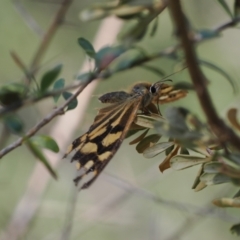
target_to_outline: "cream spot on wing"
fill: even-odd
[[[168,95],[163,95],[162,97],[161,95],[159,99],[161,100],[164,100],[168,98]]]
[[[97,144],[89,142],[87,143],[81,148],[81,152],[84,153],[90,153],[97,152],[97,147],[98,149]]]
[[[106,130],[106,128],[101,128],[103,129],[97,129],[94,131],[90,133],[92,134],[89,134],[90,139],[94,139],[94,138],[103,134]]]
[[[87,134],[85,134],[81,137],[80,141],[82,142],[86,140],[87,136]]]
[[[122,134],[122,132],[120,131],[116,133],[108,134],[102,141],[102,145],[106,147],[107,147],[111,144],[115,142],[115,141],[119,139]]]
[[[65,158],[73,149],[73,145],[72,144],[68,146],[67,151],[64,156]]]
[[[165,94],[169,92],[173,89],[173,86],[169,86],[163,89],[160,89],[160,93],[163,94]]]
[[[81,149],[84,144],[84,142],[83,142],[76,148],[74,149],[77,151],[81,150]]]
[[[120,111],[122,111],[121,115],[110,125],[113,127],[114,127],[118,125],[119,125],[119,124],[122,119],[122,118],[125,114],[128,109],[129,108],[124,108]]]
[[[84,168],[88,170],[94,165],[94,161],[93,160],[89,160],[84,166]]]
[[[103,161],[109,158],[112,154],[110,151],[106,151],[106,152],[100,155],[98,155],[98,159],[101,161]]]
[[[77,161],[76,166],[76,167],[78,171],[81,167],[81,164],[78,162]]]

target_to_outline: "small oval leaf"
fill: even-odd
[[[18,83],[11,83],[5,85],[0,88],[0,103],[5,106],[7,106],[13,104],[21,104],[21,101],[24,97],[28,91],[28,89],[25,85]]]
[[[68,105],[67,110],[68,111],[73,109],[77,107],[78,103],[77,99],[73,99]],[[72,96],[73,94],[69,92],[63,92],[62,95],[64,98],[66,100]]]
[[[7,114],[7,115],[3,117],[3,120],[5,125],[10,131],[11,132],[15,134],[20,134],[22,133],[24,128],[24,124],[23,122],[17,115],[13,114]]]
[[[77,76],[77,80],[79,80],[83,82],[87,82],[94,78],[95,78],[95,77],[94,73],[90,72],[85,72],[87,73],[83,73]]]
[[[56,173],[48,161],[39,147],[34,144],[31,140],[32,139],[27,139],[26,138],[25,143],[28,147],[29,149],[32,153],[38,160],[42,162],[52,176],[53,177],[56,179],[57,179],[57,175]]]
[[[234,127],[239,131],[240,131],[240,124],[237,118],[237,114],[238,110],[236,108],[232,108],[228,110],[227,115],[229,121],[233,126]]]
[[[95,56],[96,64],[96,68],[98,68],[100,70],[106,69],[110,64],[111,63],[128,49],[122,46],[110,47],[108,46],[101,49],[97,52]]]
[[[228,5],[225,0],[218,0],[218,1],[223,8],[230,17],[233,18],[233,15]]]
[[[216,199],[212,201],[213,204],[219,207],[233,207],[240,208],[240,198],[233,198],[235,199],[229,198],[222,198],[220,199]]]
[[[219,173],[216,174],[212,173],[203,173],[200,178],[200,180],[206,183],[206,185],[212,185],[226,183],[231,181],[231,178],[223,174]]]
[[[180,154],[182,155],[177,155],[171,158],[170,163],[171,168],[175,170],[180,170],[188,168],[205,162],[210,160],[210,158],[203,158],[195,156]]]
[[[31,139],[32,143],[36,145],[50,150],[57,153],[58,151],[59,153],[59,148],[57,144],[54,139],[53,140],[50,136],[44,135],[39,135],[37,136],[33,136]]]
[[[78,43],[88,56],[92,58],[95,58],[96,53],[93,46],[87,39],[83,38],[78,38]]]
[[[236,224],[232,226],[230,230],[232,233],[237,235],[240,236],[240,224]]]
[[[52,69],[46,72],[43,76],[40,83],[40,90],[43,92],[45,92],[49,87],[56,79],[60,73],[62,68],[62,64],[60,64],[56,66]]]
[[[65,84],[65,79],[61,78],[55,82],[53,88],[54,90],[58,90],[63,88]],[[56,103],[61,95],[62,94],[58,94],[58,95],[53,96],[55,103]]]
[[[146,149],[152,146],[157,142],[158,142],[161,137],[161,136],[157,134],[153,134],[151,135],[150,135],[141,140],[136,147],[137,152],[139,153],[143,153],[145,149]]]
[[[205,66],[217,72],[226,78],[228,82],[229,82],[233,89],[234,94],[235,93],[237,92],[238,88],[235,82],[229,74],[221,68],[210,62],[200,59],[198,59],[198,61],[200,64]]]
[[[88,21],[100,19],[106,17],[108,15],[107,12],[99,8],[95,8],[97,9],[87,9],[83,10],[80,14],[80,19],[83,21]]]
[[[213,38],[221,36],[219,35],[221,34],[217,31],[209,29],[202,29],[198,31],[199,37],[201,40],[209,39]]]
[[[161,116],[157,115],[153,115],[149,116],[145,115],[140,115],[140,114],[136,116],[134,120],[134,123],[138,125],[139,126],[147,128],[152,128],[150,129],[154,128],[157,121],[164,121],[164,120]]]
[[[163,70],[162,70],[158,67],[151,66],[147,65],[140,65],[139,67],[143,68],[149,71],[150,71],[158,76],[163,77],[165,74]]]
[[[211,163],[207,163],[205,164],[203,169],[204,173],[219,173],[220,168],[221,170],[222,164],[223,163],[217,162],[209,162]]]
[[[163,142],[161,143],[156,144],[153,146],[148,148],[143,152],[143,156],[146,158],[152,158],[157,155],[163,152],[168,148],[174,145],[174,142]]]
[[[132,145],[137,143],[141,141],[147,134],[149,130],[148,128],[147,130],[146,130],[140,135],[136,138],[130,142],[129,141],[129,145]]]
[[[195,90],[194,86],[190,83],[186,82],[179,82],[173,85],[174,87],[174,89],[185,90]]]

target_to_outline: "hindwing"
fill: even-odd
[[[83,169],[84,171],[81,175],[74,179],[76,186],[80,180],[86,175],[91,172],[93,172],[93,177],[88,181],[83,184],[81,188],[87,188],[91,185],[113,156],[116,152],[121,144],[135,117],[139,109],[141,104],[142,96],[134,96],[121,103],[111,105],[105,108],[101,109],[96,117],[95,116],[94,122],[89,129],[88,132],[73,141],[64,157],[66,157],[70,152],[74,150],[76,151],[73,157],[72,156],[72,161],[77,161],[77,169]]]

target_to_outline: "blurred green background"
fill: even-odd
[[[235,221],[230,219],[239,218],[239,212],[235,209],[219,209],[211,204],[212,200],[219,197],[232,196],[237,191],[236,187],[230,184],[211,186],[199,192],[195,193],[191,188],[199,167],[177,172],[168,170],[162,174],[158,171],[158,166],[164,155],[157,156],[153,159],[145,159],[135,151],[133,147],[128,145],[129,140],[126,140],[104,172],[90,189],[80,192],[75,206],[71,237],[69,239],[79,239],[83,240],[94,239],[165,239],[200,239],[210,240],[215,239],[238,239],[228,231]],[[27,231],[21,239],[32,240],[60,239],[68,221],[69,208],[75,188],[72,181],[75,175],[75,167],[66,160],[62,160],[57,169],[59,179],[50,181],[41,201],[40,207],[37,212]],[[81,22],[78,17],[79,12],[95,1],[91,0],[73,1],[66,17],[66,22],[56,34],[44,58],[43,64],[35,79],[37,79],[47,70],[58,63],[62,63],[64,67],[61,76],[71,83],[85,59],[85,55],[76,42],[79,37],[84,37],[92,42],[101,21],[89,22]],[[1,61],[0,70],[1,84],[17,81],[22,78],[22,72],[15,64],[9,53],[13,50],[20,56],[26,65],[30,63],[40,42],[40,37],[28,27],[17,9],[18,1],[3,0],[0,9],[0,27],[1,31],[0,50]],[[5,231],[14,210],[24,193],[36,161],[24,146],[20,146],[0,160],[0,234]],[[239,86],[240,38],[239,28],[225,30],[220,37],[201,43],[196,50],[200,58],[213,63],[227,72]],[[229,20],[229,17],[216,1],[183,0],[186,13],[195,29],[206,29],[215,27]],[[232,87],[222,75],[203,66],[204,72],[210,81],[209,88],[216,108],[222,117],[229,106],[236,105],[239,101],[238,95],[234,95]],[[160,77],[140,68],[135,68],[118,74],[99,84],[94,95],[100,94],[114,90],[123,89],[137,81],[142,81],[156,82]],[[149,52],[166,48],[176,42],[173,36],[173,29],[168,10],[164,10],[159,19],[159,27],[157,33],[153,38],[147,36],[138,44]],[[52,3],[45,1],[24,0],[20,2],[33,17],[44,32],[48,27],[50,22],[59,7],[58,3]],[[31,127],[51,110],[54,106],[53,100],[45,100],[36,105],[22,109],[19,113],[25,123],[27,129]],[[99,105],[96,96],[93,96],[82,123],[72,139],[79,136],[87,130],[96,113],[96,109]],[[196,97],[194,93],[189,93],[188,97],[170,105],[183,106],[191,110],[202,119],[204,118]],[[164,59],[156,60],[151,64],[165,70],[166,74],[170,74],[179,68],[175,62]],[[190,81],[186,70],[171,77],[174,82],[181,81]],[[49,124],[40,132],[47,133],[56,120]],[[163,199],[167,202],[154,202],[154,195]],[[7,144],[15,140],[18,136],[11,136]],[[198,207],[205,209],[209,208],[209,212],[203,213]],[[166,106],[161,107],[163,113]],[[181,206],[180,210],[173,206]],[[172,200],[177,204],[171,205]],[[67,125],[64,131],[68,131]],[[64,153],[65,149],[59,150]],[[227,3],[232,4],[232,0]]]

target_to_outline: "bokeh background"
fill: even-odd
[[[154,239],[168,240],[173,239],[204,239],[208,240],[217,239],[238,239],[228,231],[239,218],[239,212],[235,209],[220,209],[212,205],[211,201],[215,198],[234,195],[237,189],[233,184],[226,184],[211,186],[197,193],[190,189],[198,171],[198,167],[176,172],[170,169],[163,173],[159,172],[158,166],[165,154],[149,159],[145,159],[135,151],[134,147],[128,145],[129,140],[126,140],[110,163],[93,186],[89,189],[78,193],[72,181],[76,174],[75,166],[65,159],[60,161],[56,168],[59,177],[57,181],[51,178],[41,196],[39,207],[24,233],[16,239],[26,240],[77,239],[85,240],[96,239]],[[10,56],[10,51],[16,51],[26,65],[30,63],[41,40],[38,34],[28,27],[24,18],[25,14],[21,11],[22,7],[31,15],[42,30],[46,30],[59,7],[58,1],[31,0],[13,1],[3,0],[0,9],[0,28],[1,32],[0,45],[0,83],[4,84],[19,80],[23,75]],[[36,78],[38,80],[46,70],[59,63],[64,65],[61,75],[70,84],[75,78],[86,58],[83,52],[77,43],[78,37],[83,37],[92,42],[102,21],[81,22],[78,15],[84,8],[97,1],[89,0],[73,1],[66,17],[65,22],[55,35],[47,51]],[[34,184],[31,188],[38,192],[38,185],[42,180],[42,175],[38,176],[38,182],[31,183],[30,178],[36,165],[37,161],[23,144],[0,160],[0,237],[6,233],[16,209],[30,184]],[[197,49],[199,57],[214,64],[228,73],[239,86],[240,70],[239,66],[240,58],[240,33],[238,28],[225,30],[220,37],[201,43]],[[159,80],[159,76],[140,68],[135,68],[114,75],[110,79],[99,82],[92,96],[82,121],[70,139],[74,139],[86,131],[93,119],[99,106],[96,95],[124,88],[140,80],[152,82]],[[183,0],[185,11],[195,29],[211,29],[229,20],[229,17],[216,1],[202,0]],[[233,94],[233,89],[225,77],[213,70],[203,67],[204,72],[210,81],[209,89],[218,112],[224,117],[226,109],[233,105],[237,106],[239,101],[238,94]],[[152,52],[163,49],[176,43],[173,33],[173,27],[169,13],[166,9],[159,17],[159,25],[156,36],[152,37],[147,36],[138,44],[148,52]],[[20,110],[18,114],[24,121],[27,130],[52,110],[56,106],[51,98]],[[200,119],[205,120],[194,92],[190,92],[186,98],[170,105],[173,106],[184,106],[198,115]],[[164,69],[166,74],[170,74],[180,68],[174,60],[160,59],[152,62],[154,66]],[[184,70],[170,77],[175,81],[190,81],[187,71]],[[48,134],[58,119],[55,119],[40,132]],[[7,141],[7,145],[18,138],[13,134]],[[23,222],[28,216],[26,211],[21,217]],[[71,122],[64,126],[64,131],[68,134],[68,126]],[[105,33],[106,40],[111,33],[110,30]],[[60,156],[64,155],[65,149],[60,149]],[[167,105],[161,107],[162,113],[166,109]],[[230,6],[233,1],[227,1]],[[123,24],[123,28],[129,27]]]

